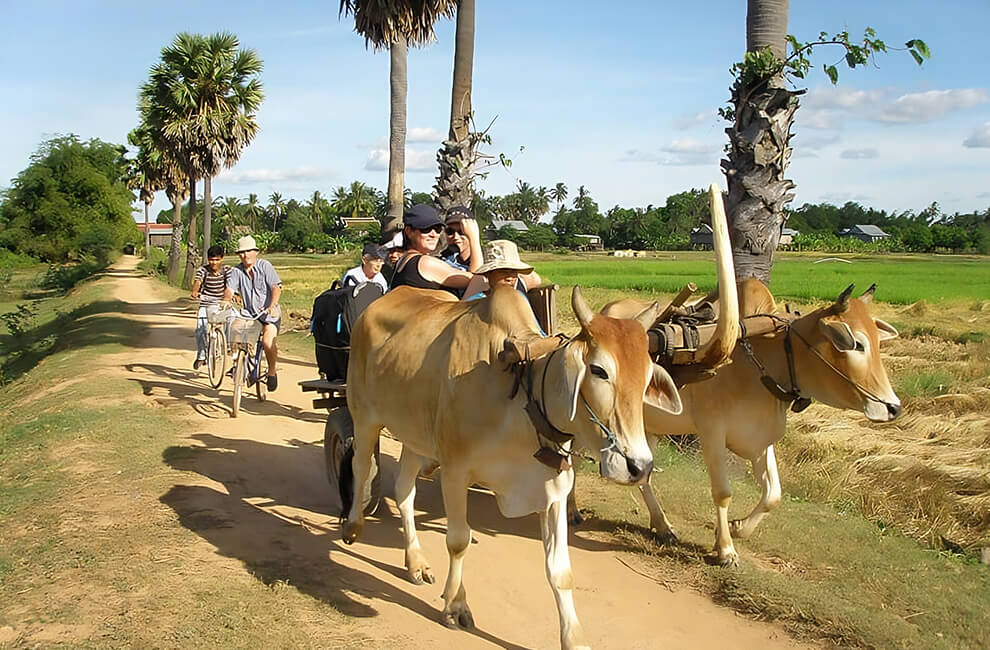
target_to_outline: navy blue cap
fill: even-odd
[[[372,243],[366,243],[363,248],[362,256],[371,256],[383,260],[387,257],[386,251],[379,245]]]
[[[460,206],[456,206],[449,209],[447,213],[445,223],[449,225],[456,223],[460,223],[464,218],[474,219],[474,215],[473,211],[466,207]]]
[[[419,229],[427,229],[434,226],[443,225],[443,220],[440,218],[439,213],[433,206],[426,204],[417,204],[408,209],[404,214],[404,225]]]

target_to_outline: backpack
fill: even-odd
[[[345,381],[349,354],[350,335],[357,318],[373,301],[382,296],[384,292],[381,286],[374,282],[366,282],[342,288],[336,280],[331,288],[321,294],[314,300],[311,327],[315,342],[315,354],[320,373],[331,381]]]

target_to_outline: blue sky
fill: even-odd
[[[368,50],[348,19],[338,20],[336,2],[171,2],[166,6],[129,2],[36,2],[4,2],[5,23],[0,44],[0,187],[10,184],[43,139],[65,132],[122,143],[136,123],[136,91],[175,33],[231,31],[263,58],[266,99],[258,115],[261,131],[236,166],[214,180],[214,196],[268,196],[274,191],[299,199],[359,180],[383,189],[387,186],[388,54]],[[510,192],[519,178],[535,185],[585,185],[601,207],[661,205],[669,194],[725,181],[717,165],[726,137],[715,111],[728,98],[729,66],[744,53],[745,0],[682,3],[630,0],[607,12],[601,2],[477,0],[473,104],[480,126],[494,119],[492,153],[503,152],[515,161],[511,169],[494,169],[478,186],[493,194]],[[857,37],[869,25],[892,47],[918,36],[928,43],[933,57],[919,68],[906,52],[889,52],[865,70],[840,69],[840,84],[833,88],[819,70],[842,57],[838,48],[819,53],[797,116],[789,177],[797,183],[795,203],[855,201],[884,210],[919,210],[936,200],[945,212],[982,210],[990,206],[990,78],[982,45],[990,20],[987,0],[945,0],[935,3],[912,0],[793,0],[788,31],[803,40],[845,29]],[[437,24],[437,42],[409,54],[407,187],[429,192],[435,177],[435,154],[448,124],[454,25],[448,19]],[[153,210],[168,208],[165,196],[158,196]]]

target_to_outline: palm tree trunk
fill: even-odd
[[[799,104],[796,94],[786,89],[784,79],[779,77],[744,85],[738,81],[730,91],[735,110],[735,121],[726,131],[730,141],[728,159],[721,162],[728,186],[726,206],[737,279],[754,276],[768,285],[774,254],[786,217],[784,207],[795,197],[790,191],[796,185],[784,176],[792,151],[789,145],[794,116]],[[759,51],[769,46],[778,58],[785,56],[788,13],[788,0],[748,0],[747,23],[747,51]]]
[[[187,236],[187,242],[185,271],[182,282],[182,287],[189,290],[192,286],[192,282],[196,267],[197,253],[197,225],[196,202],[196,179],[190,175],[189,183],[190,187],[189,210],[189,224]]]
[[[174,286],[177,282],[180,263],[182,232],[182,225],[181,214],[182,200],[179,195],[172,195],[169,198],[173,206],[173,214],[171,244],[169,253],[168,282]]]
[[[207,262],[207,250],[212,244],[211,235],[212,237],[212,198],[211,177],[207,174],[204,179],[204,213],[203,236],[203,244],[202,259],[204,266]]]
[[[145,202],[145,256],[146,258],[150,257],[150,238],[149,215],[150,203]]]
[[[438,206],[443,210],[456,206],[471,206],[473,198],[473,166],[475,162],[474,142],[470,132],[470,122],[472,109],[471,100],[475,21],[475,0],[461,0],[458,5],[457,14],[449,137],[443,144],[438,155],[439,174],[435,188]]]
[[[382,230],[383,234],[400,229],[404,207],[404,173],[405,159],[408,45],[405,37],[400,37],[390,45],[390,127],[389,150],[388,205],[387,215]]]

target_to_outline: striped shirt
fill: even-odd
[[[200,305],[218,304],[221,301],[230,278],[232,267],[226,265],[222,265],[220,271],[215,273],[206,265],[198,267],[193,281],[200,282]]]

